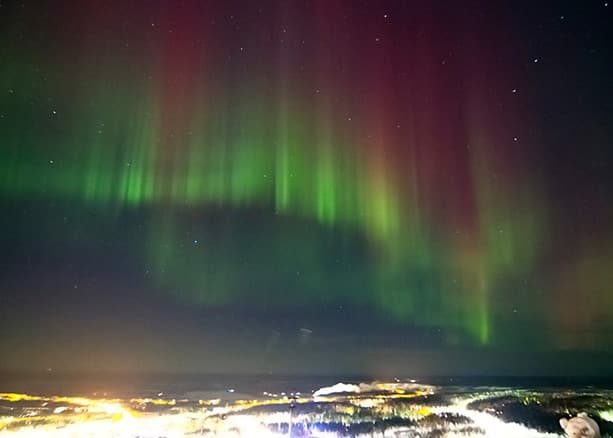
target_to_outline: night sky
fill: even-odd
[[[440,2],[337,0],[305,1],[1,1],[0,12],[0,369],[74,371],[392,374],[611,374],[613,335],[613,5],[601,0],[568,2],[478,1]]]

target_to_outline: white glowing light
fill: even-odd
[[[332,386],[320,388],[319,390],[315,391],[313,395],[316,397],[333,394],[342,393],[359,393],[361,388],[357,385],[340,383],[338,383]]]

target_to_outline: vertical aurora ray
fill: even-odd
[[[289,114],[290,109],[289,100],[289,65],[290,61],[287,47],[280,44],[279,48],[277,106],[275,154],[275,208],[277,212],[285,212],[289,208],[290,192],[290,181],[293,176],[290,164],[290,137]],[[286,14],[283,14],[285,19],[287,19]]]
[[[483,129],[484,124],[497,124],[484,104],[486,98],[476,87],[467,102],[467,118],[470,172],[474,189],[476,228],[471,235],[470,244],[472,256],[467,258],[468,262],[464,267],[474,281],[474,312],[470,312],[466,322],[482,344],[491,343],[498,336],[491,314],[501,311],[496,308],[496,302],[502,298],[503,291],[523,288],[522,282],[532,274],[540,256],[539,249],[542,245],[541,238],[544,234],[546,218],[538,181],[533,179],[514,180],[519,175],[530,175],[527,168],[530,163],[520,164],[518,158],[526,154],[518,144],[509,155],[500,156],[497,145],[500,141]],[[543,304],[533,295],[531,309],[540,309]],[[512,313],[514,304],[510,305]]]
[[[317,148],[316,152],[317,156],[317,160],[315,176],[316,191],[315,196],[315,205],[316,217],[319,222],[326,224],[331,224],[335,222],[336,218],[336,191],[339,184],[336,179],[336,171],[334,165],[335,159],[333,151],[333,144],[331,128],[327,124],[329,121],[326,110],[323,108],[317,111],[321,118],[317,124],[318,126],[317,131],[319,135],[316,139]]]

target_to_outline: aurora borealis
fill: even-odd
[[[308,314],[293,329],[306,327],[316,343],[319,322],[333,332],[368,337],[371,329],[348,327],[361,317],[381,337],[424,337],[426,346],[449,348],[607,351],[613,344],[613,256],[611,152],[611,55],[606,49],[610,6],[591,1],[581,8],[556,3],[522,8],[478,2],[454,6],[421,2],[359,2],[335,0],[298,2],[179,1],[117,2],[3,3],[0,24],[0,199],[4,208],[3,231],[10,234],[3,258],[5,326],[16,327],[46,311],[30,301],[31,289],[79,314],[79,305],[61,289],[76,289],[81,301],[94,304],[115,288],[143,300],[177,308],[181,320],[212,314],[247,315],[265,334],[261,347],[269,353],[282,331],[273,321]],[[45,292],[30,279],[44,274],[56,286]],[[104,326],[115,325],[111,314],[102,317]]]

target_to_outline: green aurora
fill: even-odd
[[[325,19],[303,31],[319,50],[306,50],[300,61],[281,42],[272,54],[247,41],[244,59],[229,62],[223,53],[237,48],[210,27],[200,31],[204,16],[189,19],[173,33],[158,35],[144,26],[149,20],[164,27],[162,15],[135,24],[142,32],[104,28],[105,18],[83,18],[101,32],[66,41],[68,30],[42,31],[16,48],[4,43],[0,73],[2,158],[0,162],[0,193],[6,202],[53,200],[93,212],[109,224],[133,210],[147,217],[136,253],[142,253],[152,287],[168,291],[180,302],[211,308],[241,304],[264,309],[318,308],[350,302],[370,309],[381,319],[432,330],[443,328],[450,343],[492,346],[526,342],[575,343],[556,331],[558,323],[545,315],[556,290],[546,281],[534,281],[551,256],[552,207],[534,151],[539,149],[538,135],[517,140],[513,130],[529,131],[529,118],[513,100],[512,74],[493,74],[494,45],[468,34],[463,55],[466,60],[442,72],[440,62],[429,55],[428,42],[413,41],[407,59],[399,60],[398,47],[366,45],[361,56],[370,62],[361,68],[358,54],[344,55],[345,40],[335,41]],[[17,23],[1,32],[6,40],[23,34]],[[295,266],[309,266],[295,292],[292,278],[302,274]],[[496,103],[504,91],[508,103],[503,116]],[[360,24],[345,24],[347,32],[357,38]],[[201,33],[218,46],[196,44]],[[430,23],[424,32],[432,38],[439,24]],[[49,38],[46,48],[36,44],[43,34]],[[231,217],[229,230],[215,223]],[[29,26],[27,18],[17,11],[22,27]]]

